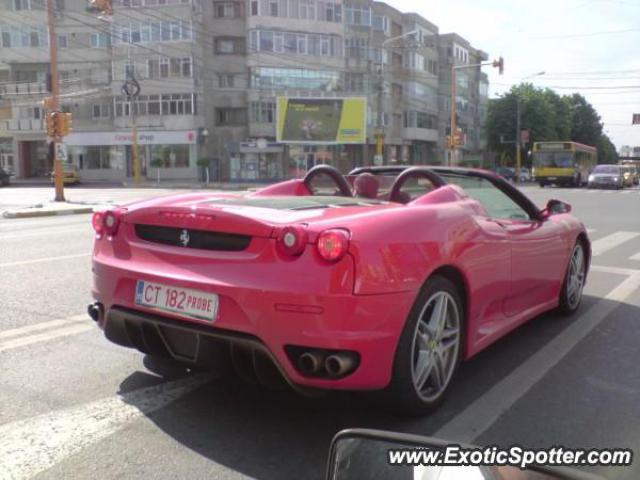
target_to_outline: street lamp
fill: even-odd
[[[486,65],[490,65],[499,69],[500,76],[503,74],[504,64],[504,60],[502,56],[497,60],[467,65],[455,65],[455,58],[451,69],[451,95],[450,108],[451,112],[450,131],[448,146],[450,151],[450,155],[447,163],[450,166],[454,164],[454,158],[456,155],[456,148],[458,144],[456,118],[456,71],[461,69],[481,67]]]
[[[518,182],[520,177],[521,163],[521,146],[522,142],[521,133],[521,114],[520,95],[516,92],[516,169],[515,182]],[[544,75],[547,72],[541,71],[522,78],[520,81],[520,83],[532,78]]]
[[[383,121],[383,108],[384,86],[385,81],[384,76],[384,57],[385,49],[388,44],[407,37],[418,34],[419,30],[413,30],[385,40],[381,43],[380,79],[380,87],[378,99],[378,118],[377,123],[378,131],[376,134],[376,154],[374,164],[383,164],[384,139],[385,135]]]

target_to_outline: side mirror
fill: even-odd
[[[327,480],[358,480],[362,479],[385,480],[448,480],[464,478],[483,480],[496,479],[511,480],[604,480],[603,478],[581,471],[564,467],[552,467],[535,465],[529,462],[525,467],[501,465],[442,465],[442,462],[429,460],[433,455],[442,457],[454,450],[463,451],[469,449],[480,452],[485,449],[431,438],[399,433],[361,429],[339,431],[332,441],[327,469]]]
[[[544,220],[555,214],[571,213],[572,209],[571,205],[565,202],[555,199],[550,199],[544,209],[540,211],[540,216],[541,220]]]

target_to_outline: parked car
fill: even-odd
[[[588,188],[607,188],[622,189],[624,186],[624,173],[621,166],[615,165],[602,164],[600,165],[596,165],[594,169],[588,178]]]
[[[5,186],[9,185],[12,174],[9,173],[2,168],[0,166],[0,184],[1,186]]]
[[[515,169],[508,167],[497,167],[496,169],[496,173],[507,180],[514,181],[516,177],[515,170]]]
[[[524,167],[520,169],[518,176],[519,182],[527,182],[531,181],[531,175],[529,169]]]
[[[66,163],[63,166],[63,184],[76,184],[80,182],[80,178],[78,169],[75,165]],[[52,171],[50,175],[51,180],[52,184],[55,180],[55,171]]]
[[[631,187],[639,184],[639,179],[637,169],[634,165],[625,165],[621,166],[623,174],[624,186]]]
[[[553,308],[570,315],[578,310],[590,262],[590,243],[584,226],[570,214],[570,205],[553,199],[541,210],[512,184],[493,173],[481,170],[441,167],[363,167],[345,177],[331,166],[321,165],[310,170],[303,179],[290,180],[245,194],[197,192],[150,199],[95,213],[92,220],[95,236],[92,262],[94,303],[87,310],[111,342],[199,367],[229,365],[241,376],[271,386],[287,383],[304,394],[321,390],[383,390],[388,402],[404,414],[423,414],[441,403],[461,361],[470,358],[525,321]]]

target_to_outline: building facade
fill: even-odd
[[[69,162],[77,165],[82,180],[127,181],[133,174],[132,127],[137,127],[142,174],[151,179],[196,179],[200,174],[198,165],[208,162],[213,179],[237,181],[268,181],[299,175],[318,163],[330,163],[345,171],[364,164],[436,164],[445,162],[450,73],[453,62],[475,63],[488,57],[456,34],[440,35],[437,26],[417,14],[401,12],[385,3],[368,0],[217,0],[113,0],[113,19],[107,23],[83,0],[57,0],[56,17],[62,110],[73,113],[73,133],[65,138]],[[20,177],[46,176],[51,169],[43,123],[42,101],[46,95],[46,81],[49,64],[46,18],[43,0],[0,0],[0,162]],[[283,96],[295,98],[367,97],[366,143],[357,145],[276,143],[277,98]],[[481,156],[488,81],[478,68],[458,77],[459,123],[467,136],[457,159],[463,161]],[[123,92],[123,85],[139,87],[139,93],[131,99]],[[383,139],[382,157],[377,155],[376,141]]]

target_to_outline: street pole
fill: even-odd
[[[521,166],[521,108],[520,95],[516,93],[516,171],[514,179],[516,183],[519,181]]]
[[[390,43],[418,33],[418,30],[413,30],[400,35],[384,40],[381,45],[380,74],[380,83],[378,99],[378,114],[376,140],[376,159],[378,160],[382,159],[383,165],[384,163],[385,128],[383,123],[384,115],[384,87],[385,83],[384,72],[384,56],[386,46]]]
[[[454,158],[456,153],[456,143],[455,136],[457,132],[456,117],[456,67],[452,65],[451,74],[451,103],[450,140],[449,144],[450,148],[450,153],[449,157],[448,166],[453,166],[455,162]]]
[[[456,110],[456,70],[463,69],[481,67],[486,65],[490,65],[499,69],[499,74],[503,75],[504,61],[502,57],[497,60],[467,65],[455,65],[455,60],[453,60],[453,64],[451,68],[451,118],[449,143],[450,153],[449,166],[453,166],[453,164],[458,162],[456,158],[457,137]]]
[[[519,182],[520,175],[520,171],[522,166],[522,147],[521,124],[521,102],[520,93],[516,92],[516,137],[515,141],[516,145],[516,174],[514,180],[516,183]],[[546,71],[542,71],[522,78],[521,83],[526,80],[539,76],[545,75]]]
[[[47,8],[47,19],[49,34],[50,77],[51,93],[51,98],[49,102],[49,107],[51,112],[55,112],[59,110],[59,86],[57,56],[57,39],[55,26],[54,5],[54,0],[46,0]],[[53,159],[55,194],[54,202],[65,202],[64,191],[64,185],[62,161],[58,156],[55,144],[62,140],[57,130],[56,133],[52,138],[53,147]]]

